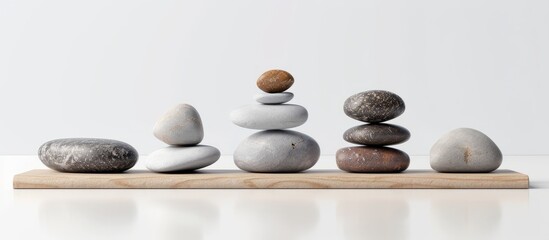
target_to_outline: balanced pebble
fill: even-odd
[[[346,100],[344,104],[344,110],[345,114],[354,119],[365,122],[372,123],[377,123],[387,121],[395,118],[401,115],[405,110],[405,105],[403,100],[397,95],[391,92],[382,90],[370,90],[353,95]]]
[[[406,141],[410,138],[410,132],[405,128],[397,125],[389,124],[363,124],[365,125],[356,126],[349,129],[344,133],[343,137],[345,141],[352,143],[360,144],[365,145],[392,145],[402,143]]]
[[[201,118],[197,110],[192,106],[188,104],[178,104],[163,115],[161,117],[156,123],[153,130],[153,133],[155,137],[169,145],[195,145],[200,143],[204,137],[204,133]]]
[[[113,173],[126,171],[134,166],[138,159],[138,153],[135,148],[126,143],[120,141],[107,139],[85,138],[69,138],[67,139],[59,139],[50,141],[45,143],[39,148],[38,155],[40,160],[48,167],[55,170],[63,172],[82,173]]]
[[[502,162],[502,154],[499,148],[490,138],[480,131],[468,128],[459,128],[443,135],[432,147],[430,153],[430,164],[433,169],[440,172],[467,172],[480,173],[491,172],[499,168]]]
[[[241,127],[252,129],[266,130],[291,128],[299,126],[305,123],[308,117],[308,112],[304,107],[297,105],[289,104],[271,105],[255,104],[253,105],[246,105],[231,112],[230,118],[233,123]]]
[[[300,132],[285,130],[272,130],[268,131],[261,131],[250,136],[241,142],[234,153],[234,162],[240,169],[251,172],[300,172],[308,169],[315,165],[319,158],[320,154],[320,148],[317,142],[312,138]]]
[[[220,157],[220,151],[215,147],[204,145],[195,145],[197,146],[179,147],[172,146],[160,149],[155,151],[148,156],[146,166],[149,170],[157,172],[191,171],[206,167],[216,162]]]
[[[410,162],[410,158],[405,152],[395,149],[387,147],[377,147],[362,146],[358,147],[350,147],[339,149],[336,153],[336,162],[338,167],[342,170],[350,172],[367,173],[394,173],[403,171],[407,169]]]
[[[293,93],[289,92],[284,92],[280,93],[259,93],[254,96],[255,100],[260,103],[265,104],[280,104],[288,102],[293,99],[294,95]]]
[[[278,70],[270,70],[264,73],[258,78],[257,83],[258,88],[259,88],[265,92],[270,93],[280,93],[285,91],[290,88],[294,84],[294,80],[293,76],[289,73],[283,70]]]

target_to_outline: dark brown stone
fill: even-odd
[[[408,168],[410,161],[409,157],[406,153],[396,149],[385,147],[375,147],[364,146],[360,147],[350,147],[339,149],[336,154],[336,160],[338,167],[342,170],[350,172],[367,173],[391,173],[404,171]]]
[[[257,82],[257,86],[265,92],[270,93],[278,93],[283,92],[289,89],[293,85],[294,81],[293,76],[289,73],[283,70],[278,70],[270,70],[264,73],[258,78]]]
[[[382,90],[370,90],[353,95],[346,100],[344,104],[344,110],[345,114],[354,119],[365,122],[372,123],[377,123],[387,121],[395,118],[401,115],[405,110],[405,105],[403,100],[397,95],[391,92]]]
[[[410,138],[410,132],[405,128],[397,125],[387,124],[363,124],[365,125],[356,126],[349,129],[344,133],[343,137],[347,142],[365,145],[374,145],[378,146],[383,145],[390,145],[402,143],[406,141]]]

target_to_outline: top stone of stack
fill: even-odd
[[[348,98],[344,104],[344,111],[347,116],[360,121],[370,123],[378,123],[387,121],[395,118],[401,115],[405,110],[405,105],[403,100],[397,95],[391,92],[382,90],[371,90],[356,94]]]
[[[201,118],[197,110],[192,106],[188,104],[178,104],[163,115],[161,117],[156,123],[153,130],[154,136],[165,143],[171,145],[180,146],[197,145],[203,140],[204,132]]]
[[[285,91],[289,89],[293,85],[294,81],[293,76],[289,73],[283,70],[274,69],[267,71],[260,76],[257,81],[257,86],[263,91],[269,93],[280,93]]]

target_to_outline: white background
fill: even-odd
[[[194,105],[202,116],[206,135],[203,143],[216,146],[225,154],[231,154],[239,142],[255,131],[237,128],[227,119],[231,110],[242,105],[253,103],[253,95],[258,91],[254,82],[263,71],[273,68],[287,69],[297,80],[290,90],[297,95],[292,102],[307,107],[310,121],[297,129],[317,139],[324,154],[333,154],[338,148],[349,145],[342,140],[342,133],[359,122],[346,117],[342,109],[343,101],[352,94],[368,89],[386,89],[399,94],[407,104],[406,113],[391,122],[407,127],[413,133],[410,141],[398,147],[414,155],[425,155],[440,135],[454,128],[467,126],[481,130],[491,137],[506,155],[549,154],[547,145],[549,88],[549,1],[504,1],[498,0],[418,1],[312,1],[203,0],[189,1],[84,1],[60,0],[32,1],[0,0],[0,154],[35,154],[39,146],[47,140],[64,137],[98,137],[119,139],[135,146],[142,155],[165,145],[152,136],[152,125],[161,114],[177,103],[184,102]]]

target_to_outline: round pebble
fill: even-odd
[[[231,112],[230,118],[233,123],[243,128],[264,130],[283,129],[291,128],[299,126],[305,123],[308,117],[308,111],[303,107],[298,105],[288,104],[272,105],[254,104],[252,105],[246,105]]]
[[[135,148],[128,144],[117,140],[90,138],[69,138],[67,139],[58,139],[46,142],[39,148],[38,155],[40,160],[48,167],[55,170],[63,172],[82,173],[113,173],[126,171],[134,166],[138,159],[138,153]]]
[[[280,93],[259,93],[254,96],[255,100],[260,103],[265,104],[280,104],[288,102],[293,99],[294,95],[293,93],[289,92],[284,92]]]
[[[178,104],[163,115],[161,117],[156,123],[153,129],[153,133],[155,137],[169,145],[195,145],[200,143],[204,136],[203,125],[198,111],[192,106],[188,104]]]
[[[477,130],[468,128],[459,128],[443,135],[432,147],[430,153],[430,164],[433,169],[440,172],[458,172],[481,173],[491,172],[497,169],[501,165],[503,156],[497,145],[487,136],[483,133]]]
[[[216,162],[220,157],[220,151],[215,147],[204,145],[198,145],[194,146],[182,147],[173,146],[160,149],[155,151],[148,156],[146,167],[150,170],[156,172],[166,172],[187,171],[191,171],[206,167]]]
[[[360,121],[371,123],[377,123],[387,121],[395,118],[401,115],[405,110],[405,105],[403,100],[397,95],[391,92],[382,90],[370,90],[353,95],[346,100],[344,104],[344,111],[347,116]]]
[[[363,146],[359,147],[350,147],[339,149],[336,153],[336,162],[338,167],[342,170],[350,172],[365,173],[390,173],[401,172],[407,169],[410,162],[410,158],[405,152],[395,149],[387,147],[376,147]]]
[[[352,143],[360,144],[365,145],[392,145],[402,143],[407,141],[410,137],[410,132],[405,128],[397,125],[389,124],[366,124],[358,126],[353,127],[349,129],[344,133],[343,137],[345,141]]]
[[[258,87],[265,92],[270,93],[280,93],[285,91],[290,88],[294,84],[294,80],[293,76],[289,73],[283,70],[279,70],[275,69],[276,70],[270,70],[264,73],[258,78],[257,83]]]
[[[315,165],[319,158],[320,154],[320,148],[317,142],[312,138],[300,132],[285,130],[272,130],[270,131],[261,131],[250,136],[241,142],[235,151],[233,156],[236,166],[243,170],[251,172],[265,172],[272,173],[295,172],[305,171]]]

